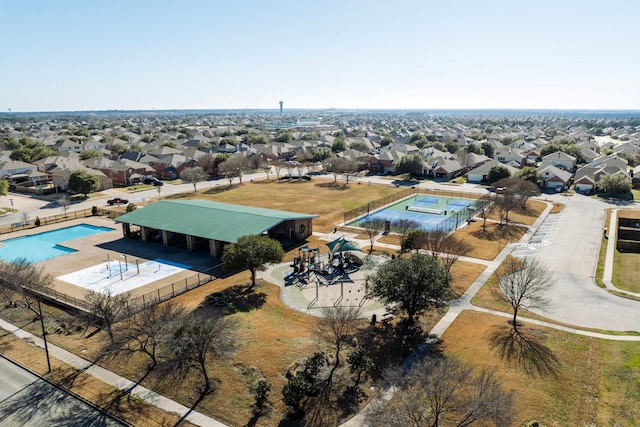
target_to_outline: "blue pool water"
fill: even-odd
[[[37,262],[67,254],[76,250],[59,245],[59,243],[76,239],[103,232],[112,231],[112,228],[94,226],[86,224],[77,225],[47,232],[5,240],[0,242],[0,258],[6,261],[13,262],[21,258],[24,258],[31,262]]]

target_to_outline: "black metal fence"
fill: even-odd
[[[344,213],[344,220],[343,225],[346,225],[353,220],[366,215],[376,210],[384,207],[388,205],[416,194],[428,194],[446,197],[451,197],[469,199],[475,200],[469,204],[474,208],[477,208],[485,202],[478,202],[478,200],[490,200],[490,195],[484,193],[480,193],[458,190],[454,188],[448,189],[432,189],[420,188],[416,186],[404,189],[380,199],[374,200],[365,205],[353,209]],[[450,224],[455,224],[456,218],[452,217],[446,221],[446,224],[443,223],[442,228],[450,228]],[[469,216],[469,211],[465,208],[464,212],[460,211],[458,220]]]
[[[180,295],[190,290],[194,289],[211,282],[217,278],[213,273],[215,267],[198,273],[147,293],[133,298],[127,302],[130,312],[137,312]],[[52,289],[45,289],[37,292],[48,300],[86,312],[90,313],[92,309],[89,303],[84,299],[74,297]]]
[[[32,218],[20,221],[7,226],[0,227],[0,235],[22,230],[38,227],[38,226],[54,224],[67,221],[94,216],[104,216],[113,219],[124,214],[124,212],[114,210],[98,208],[96,207],[68,212],[65,214],[48,216],[40,218],[41,217]]]

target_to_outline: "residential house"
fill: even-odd
[[[503,164],[507,164],[511,166],[516,168],[520,167],[524,165],[526,156],[518,149],[514,148],[503,146],[497,148],[494,157],[494,159]]]
[[[124,158],[116,161],[105,159],[90,159],[85,162],[86,166],[94,168],[101,171],[110,178],[111,186],[119,185],[126,186],[142,182],[145,178],[154,176],[154,168],[149,165]],[[98,160],[96,164],[95,160]]]
[[[576,159],[575,157],[561,151],[557,151],[542,157],[540,166],[542,167],[552,165],[556,167],[567,171],[571,173],[574,171],[576,164]]]
[[[423,162],[423,175],[438,179],[451,179],[459,175],[463,169],[460,161],[454,158],[440,156],[431,159],[428,161]]]
[[[537,170],[541,178],[540,186],[544,189],[550,189],[558,192],[569,187],[572,173],[551,164],[547,164],[539,167]]]
[[[394,150],[382,150],[381,153],[375,156],[377,158],[377,162],[372,162],[369,166],[369,172],[376,174],[390,174],[395,173],[396,167],[400,160],[405,154],[401,152]]]
[[[61,153],[67,152],[71,152],[80,153],[85,149],[83,142],[79,142],[73,141],[69,139],[67,139],[60,141],[56,142],[53,149]]]
[[[513,175],[518,172],[518,169],[507,164],[503,164],[493,159],[467,172],[467,181],[477,183],[483,182],[487,182],[488,175],[492,167],[499,166],[503,166]]]
[[[575,190],[579,192],[590,192],[595,190],[599,181],[604,175],[617,174],[621,174],[628,175],[627,168],[628,161],[613,154],[611,155],[601,157],[590,163],[578,169],[575,174],[574,180]]]
[[[30,171],[36,171],[39,169],[36,165],[20,161],[14,160],[6,160],[4,161],[0,161],[0,179],[7,178],[11,176],[20,174],[24,174]]]

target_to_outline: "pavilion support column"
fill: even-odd
[[[163,246],[168,246],[169,240],[169,232],[165,230],[162,230],[162,238]]]
[[[130,224],[126,223],[123,223],[123,236],[126,238],[130,238],[131,233],[130,230]]]
[[[140,231],[141,239],[143,242],[147,242],[148,240],[149,230],[147,227],[141,226],[140,227]]]
[[[193,248],[195,243],[195,237],[190,235],[185,235],[186,239],[187,251],[189,252],[193,252]]]
[[[210,238],[209,243],[209,251],[211,256],[214,257],[219,257],[220,255],[220,242],[216,240]]]

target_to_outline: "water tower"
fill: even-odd
[[[283,111],[283,101],[279,101],[280,109],[280,115],[282,115]]]

